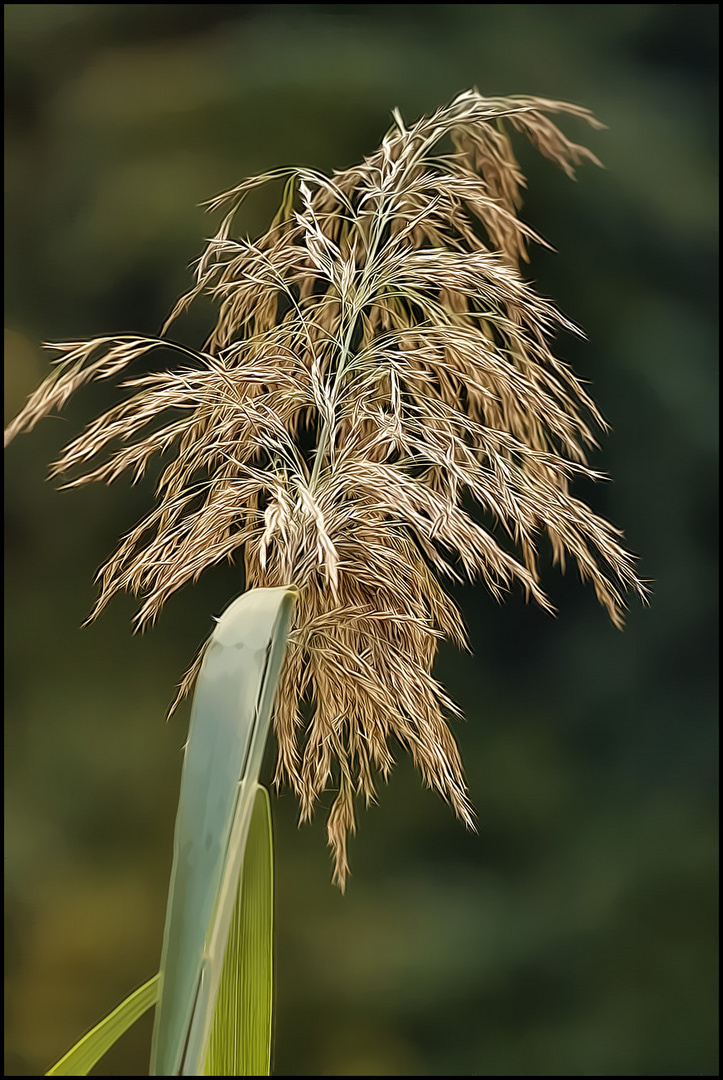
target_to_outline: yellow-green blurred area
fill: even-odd
[[[42,343],[124,331],[156,334],[216,223],[198,205],[252,173],[288,164],[345,167],[377,147],[395,105],[409,121],[474,85],[489,96],[528,93],[588,105],[610,128],[601,133],[562,120],[566,131],[600,155],[607,168],[582,167],[576,185],[522,144],[516,145],[530,184],[523,215],[559,252],[535,251],[527,274],[590,338],[559,337],[556,351],[584,377],[612,427],[592,462],[615,481],[579,492],[621,529],[655,590],[649,610],[634,604],[624,635],[612,628],[588,587],[548,565],[544,582],[560,612],[556,620],[528,607],[516,593],[500,608],[480,586],[455,589],[470,630],[473,657],[443,647],[436,671],[469,720],[454,724],[479,820],[479,834],[469,834],[422,784],[404,755],[375,807],[361,813],[346,897],[331,886],[323,818],[297,831],[295,801],[287,791],[272,799],[277,867],[277,1001],[274,1072],[291,1075],[715,1075],[717,1071],[716,713],[717,539],[716,231],[717,5],[186,5],[6,4],[6,419],[49,369]],[[93,575],[105,556],[150,506],[154,480],[60,491],[44,479],[61,446],[119,393],[102,385],[82,392],[63,413],[16,440],[6,453],[6,1075],[39,1075],[118,1001],[158,970],[187,708],[164,723],[177,683],[217,616],[244,586],[240,567],[219,566],[173,599],[152,631],[131,635],[132,599],[116,600],[93,627],[80,629],[94,599]],[[149,1066],[150,1016],[94,1070],[103,1075],[143,1075]],[[274,208],[270,196],[256,194],[237,220],[252,235],[264,229]],[[188,344],[201,344],[211,312],[202,308],[175,328]]]

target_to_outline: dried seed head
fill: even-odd
[[[52,473],[97,462],[71,483],[115,479],[128,469],[137,481],[153,456],[175,448],[176,455],[159,476],[157,506],[122,542],[100,572],[101,591],[93,616],[121,589],[143,597],[136,624],[152,623],[171,594],[210,565],[244,550],[247,587],[296,583],[300,596],[275,712],[278,753],[276,780],[295,789],[305,818],[328,785],[339,791],[327,820],[337,882],[343,887],[348,869],[345,837],[354,829],[354,795],[374,799],[375,778],[392,769],[391,738],[408,748],[426,783],[437,790],[470,828],[473,820],[457,748],[443,715],[457,711],[431,673],[439,636],[466,643],[460,615],[438,581],[481,578],[498,598],[517,581],[538,603],[552,610],[539,582],[537,542],[545,534],[560,565],[571,556],[616,625],[621,626],[626,591],[646,595],[616,530],[569,492],[575,475],[598,478],[585,464],[593,426],[605,424],[575,375],[549,349],[556,329],[577,330],[523,281],[518,268],[535,233],[517,217],[524,180],[512,150],[507,128],[521,132],[568,174],[594,154],[568,140],[547,115],[564,112],[601,127],[585,108],[534,98],[484,99],[475,89],[408,127],[397,112],[379,150],[361,164],[328,177],[308,169],[282,170],[245,181],[210,204],[229,211],[198,263],[195,287],[180,300],[158,339],[122,336],[56,346],[65,356],[6,431],[6,441],[67,400],[85,381],[112,378],[158,344],[178,350],[193,363],[125,382],[135,391],[67,446]],[[283,176],[288,178],[280,209],[267,233],[254,242],[234,236],[234,216],[250,189]],[[202,353],[186,349],[165,336],[174,318],[202,293],[217,302],[219,316]],[[465,496],[491,515],[517,550],[513,555],[461,505]],[[200,666],[198,657],[180,688],[187,692]],[[441,155],[437,144],[448,135],[454,152]]]

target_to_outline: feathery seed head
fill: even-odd
[[[606,425],[577,378],[549,349],[557,328],[579,331],[525,283],[518,269],[529,242],[540,238],[517,217],[524,182],[507,130],[521,132],[569,175],[593,153],[567,140],[547,114],[565,113],[602,126],[582,107],[535,98],[485,99],[474,89],[408,127],[397,112],[380,148],[358,166],[326,176],[308,169],[280,170],[247,180],[209,205],[229,209],[198,263],[194,288],[178,302],[159,338],[119,336],[53,346],[64,356],[6,431],[6,444],[92,379],[111,379],[158,345],[181,352],[184,366],[124,382],[134,393],[94,422],[66,447],[52,474],[86,468],[72,483],[113,480],[128,470],[137,481],[155,455],[177,451],[158,479],[156,507],[124,539],[99,573],[100,594],[91,618],[121,589],[142,597],[137,626],[153,622],[170,595],[209,566],[244,550],[247,588],[295,583],[301,592],[274,715],[278,752],[276,782],[292,785],[306,819],[328,785],[338,790],[327,822],[337,881],[343,888],[348,870],[346,837],[355,828],[354,795],[374,799],[376,777],[392,768],[391,738],[408,748],[423,777],[471,828],[474,824],[458,751],[443,714],[458,712],[431,673],[439,637],[466,645],[461,615],[438,581],[482,578],[498,599],[517,581],[540,605],[552,610],[539,582],[537,542],[548,536],[556,563],[572,557],[617,626],[621,626],[626,591],[646,595],[617,531],[569,492],[575,475],[598,478],[586,465],[586,449],[595,444],[592,427]],[[249,190],[285,176],[282,204],[268,232],[253,242],[234,235],[234,218]],[[166,337],[172,321],[201,293],[215,300],[219,315],[203,351],[189,350]],[[489,513],[517,548],[513,556],[461,505],[465,495]],[[198,657],[180,688],[189,691],[201,662]],[[440,154],[437,145],[448,135],[454,152]]]

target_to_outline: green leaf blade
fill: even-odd
[[[156,975],[133,993],[89,1032],[47,1072],[45,1076],[85,1076],[101,1058],[128,1029],[137,1020],[159,999],[160,975]]]
[[[273,853],[269,793],[260,785],[257,790],[248,836],[243,867],[226,947],[204,1070],[206,1076],[262,1076],[270,1073],[273,977]]]
[[[194,698],[181,785],[161,968],[161,997],[156,1013],[150,1075],[202,1075],[229,927],[235,905],[245,846],[271,713],[297,593],[293,586],[273,589],[253,589],[234,601],[219,619],[205,655]]]

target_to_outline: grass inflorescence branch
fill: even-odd
[[[56,346],[65,356],[8,429],[8,438],[33,425],[90,379],[111,379],[156,346],[185,349],[166,337],[175,318],[202,293],[217,303],[218,319],[202,351],[186,350],[194,363],[125,381],[134,394],[104,414],[66,447],[53,472],[86,467],[71,483],[141,476],[154,456],[176,452],[159,476],[156,507],[125,537],[99,573],[100,593],[93,616],[121,589],[142,597],[137,625],[152,623],[171,594],[213,564],[244,551],[247,588],[296,584],[300,594],[274,718],[278,749],[276,780],[293,786],[306,819],[327,786],[337,792],[327,820],[337,882],[343,886],[348,871],[346,839],[355,826],[354,795],[374,799],[376,777],[387,777],[393,763],[390,739],[408,748],[428,785],[436,789],[470,827],[474,823],[457,748],[444,716],[457,711],[431,673],[439,637],[465,645],[463,620],[438,579],[482,579],[497,598],[515,583],[547,610],[553,610],[540,584],[537,543],[547,536],[556,563],[573,560],[617,626],[622,626],[626,592],[646,594],[618,532],[570,492],[575,476],[596,478],[585,457],[604,421],[579,380],[550,350],[557,329],[580,332],[525,282],[518,268],[536,234],[518,218],[524,179],[511,147],[510,130],[521,133],[568,174],[595,155],[564,136],[548,114],[567,114],[601,128],[586,108],[535,98],[484,99],[475,89],[408,127],[398,112],[379,149],[360,164],[329,176],[307,169],[283,169],[247,180],[209,205],[227,212],[197,265],[195,286],[177,304],[159,338],[121,336]],[[254,241],[234,231],[239,206],[253,187],[284,179],[282,204],[268,231]],[[490,532],[467,508],[471,500],[497,524]],[[191,688],[196,662],[181,687]]]

